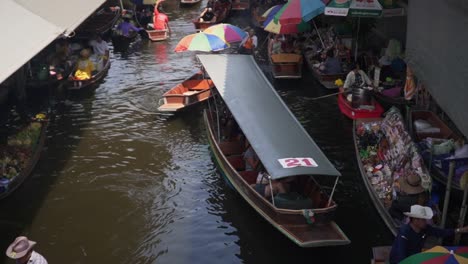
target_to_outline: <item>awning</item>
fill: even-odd
[[[62,34],[68,34],[81,24],[84,20],[100,6],[106,0],[81,0],[69,10],[63,8],[65,3],[60,0],[0,0],[0,24],[3,25],[2,40],[0,47],[3,53],[2,62],[0,66],[0,83],[2,82],[28,61],[56,38]]]
[[[220,55],[198,55],[198,57],[239,125],[268,172],[274,179],[297,175],[318,175],[341,176],[338,172],[290,111],[276,92],[254,60],[252,56],[246,55],[235,55],[224,54]]]
[[[332,0],[325,9],[325,15],[336,16],[342,16],[363,17],[380,17],[382,14],[382,6],[378,0],[368,0],[364,1],[354,0]]]

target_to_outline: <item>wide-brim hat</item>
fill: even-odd
[[[15,239],[13,243],[12,242],[8,248],[7,247],[6,254],[7,256],[12,259],[18,259],[24,257],[36,244],[36,242],[30,240],[26,237],[24,236],[20,236]]]
[[[407,217],[422,219],[431,220],[434,215],[432,209],[429,207],[418,205],[412,205],[410,211],[411,212],[405,212],[404,215],[409,216]]]
[[[425,190],[421,185],[421,179],[419,175],[415,174],[411,174],[407,176],[398,178],[398,182],[400,187],[400,192],[410,195],[412,194],[416,194],[424,192]]]

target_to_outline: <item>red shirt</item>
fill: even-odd
[[[159,30],[167,29],[166,28],[166,23],[167,25],[169,21],[167,15],[166,15],[162,13],[158,12],[157,15],[155,12],[154,23],[153,21],[154,29]]]

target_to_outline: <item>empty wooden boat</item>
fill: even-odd
[[[256,63],[252,56],[242,55],[221,54],[219,55],[197,55],[216,86],[220,98],[215,101],[220,105],[204,111],[204,119],[207,130],[209,143],[216,163],[220,172],[245,201],[267,221],[288,238],[301,247],[317,247],[343,245],[351,243],[348,238],[333,220],[337,204],[332,199],[340,174],[317,146],[281,99]],[[242,154],[245,150],[243,141],[234,139],[243,137],[247,139],[261,164],[260,169],[246,170]],[[227,112],[232,114],[222,117],[237,123],[239,128],[233,131],[241,132],[240,137],[232,136],[227,125],[220,121],[221,116]],[[283,183],[288,185],[287,191],[268,192],[268,186],[276,186]],[[258,172],[267,173],[266,183],[256,184]],[[329,189],[322,188],[319,182],[331,185]],[[224,105],[229,111],[216,112],[215,109],[225,109]],[[256,190],[265,188],[263,194]]]
[[[183,110],[191,106],[195,105],[204,101],[211,97],[214,86],[212,80],[208,78],[201,72],[195,74],[186,80],[171,89],[162,95],[164,96],[160,101],[160,106],[158,107],[158,111],[165,112],[175,112]]]
[[[302,78],[302,74],[303,60],[302,56],[297,54],[291,53],[283,53],[279,54],[274,54],[270,55],[270,65],[271,63],[273,77],[277,79],[297,79]]]

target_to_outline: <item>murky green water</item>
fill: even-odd
[[[326,92],[307,75],[302,81],[274,82],[280,94],[328,157],[343,174],[336,196],[339,205],[337,222],[353,242],[348,246],[331,248],[301,249],[281,235],[244,202],[241,197],[228,187],[218,174],[211,159],[199,109],[174,118],[169,118],[155,114],[158,100],[164,92],[191,74],[195,69],[196,61],[192,53],[177,54],[172,51],[178,40],[194,30],[190,20],[197,15],[201,5],[181,10],[176,3],[168,2],[166,6],[174,33],[170,41],[161,43],[144,42],[138,51],[127,56],[113,55],[111,68],[108,75],[96,91],[88,95],[70,98],[55,108],[56,116],[49,129],[47,145],[32,177],[8,199],[0,201],[0,247],[2,251],[18,234],[25,234],[38,242],[37,250],[53,263],[281,263],[297,261],[312,263],[368,263],[372,246],[390,244],[391,237],[371,204],[357,169],[352,140],[352,123],[340,115],[334,98],[315,101],[310,99]],[[246,24],[242,16],[232,20]]]

